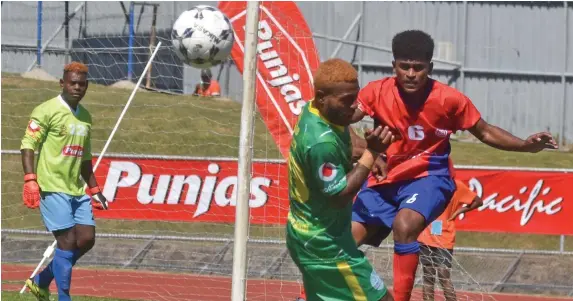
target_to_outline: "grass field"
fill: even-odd
[[[238,152],[238,139],[240,119],[240,105],[234,102],[183,96],[177,96],[143,91],[137,94],[107,152],[121,153],[202,156],[217,156],[236,157]],[[58,94],[60,89],[57,83],[29,80],[9,74],[2,74],[1,109],[2,150],[17,150],[31,111],[39,103]],[[547,151],[537,154],[528,154],[501,152],[481,144],[453,142],[453,157],[455,164],[572,168],[573,153]],[[11,228],[44,230],[37,211],[26,209],[21,203],[21,164],[19,155],[2,155],[2,228]],[[90,85],[87,95],[82,102],[92,114],[94,121],[92,133],[92,150],[97,153],[101,150],[131,91],[95,85]],[[189,234],[232,235],[233,225],[199,223],[143,222],[108,220],[98,220],[98,232],[160,234]],[[458,233],[458,246],[491,247],[507,247],[533,249],[557,249],[559,238],[554,236],[471,233]],[[281,158],[260,116],[256,116],[254,154],[258,158]],[[251,237],[282,238],[284,227],[269,227],[251,226]],[[566,240],[566,248],[573,251],[573,237]]]

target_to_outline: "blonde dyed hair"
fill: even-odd
[[[321,63],[317,69],[314,74],[314,81],[315,91],[318,90],[326,91],[333,88],[336,84],[341,83],[354,83],[358,81],[358,74],[355,68],[348,62],[338,58],[334,58],[325,61]]]

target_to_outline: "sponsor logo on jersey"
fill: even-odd
[[[328,163],[323,163],[319,168],[318,172],[319,176],[320,179],[325,182],[329,182],[335,179],[337,172],[336,166],[331,163],[326,162]]]
[[[441,137],[443,138],[448,137],[449,133],[449,131],[445,129],[441,129],[437,128],[435,131],[436,136]]]
[[[373,288],[374,288],[377,290],[382,290],[384,287],[384,283],[383,281],[377,273],[373,270],[370,276],[370,282]]]
[[[419,125],[413,125],[409,127],[408,128],[408,136],[410,140],[415,140],[420,141],[418,140],[423,140],[425,136],[423,127]]]
[[[83,152],[84,150],[82,146],[78,145],[66,145],[62,150],[62,155],[64,156],[81,157],[83,156]]]

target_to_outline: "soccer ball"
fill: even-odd
[[[171,37],[175,53],[184,63],[197,68],[205,69],[219,64],[229,56],[234,42],[234,36],[230,20],[221,11],[214,7],[206,5],[199,5],[182,13],[175,22],[172,28]]]

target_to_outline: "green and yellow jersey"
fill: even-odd
[[[333,197],[346,188],[346,174],[352,169],[351,154],[351,141],[349,128],[332,124],[322,117],[311,101],[304,107],[294,131],[288,160],[289,178],[289,190],[290,208],[287,227],[287,239],[291,240],[291,245],[298,245],[303,246],[301,261],[337,261],[345,258],[350,250],[356,252],[356,246],[351,234],[351,223],[352,203],[350,202],[342,208],[332,205]]]

